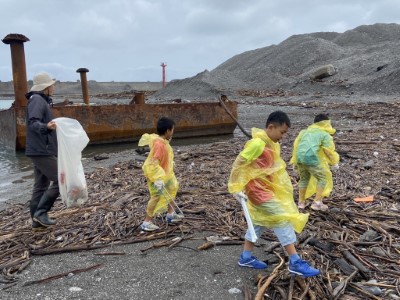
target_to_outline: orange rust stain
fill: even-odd
[[[186,137],[216,135],[221,134],[232,134],[237,125],[218,103],[191,103],[187,104],[175,103],[173,104],[117,105],[65,106],[53,107],[53,112],[55,117],[66,117],[76,119],[80,122],[87,133],[91,143],[106,143],[130,141],[137,141],[143,133],[151,133],[156,131],[156,124],[158,119],[163,116],[172,118],[175,122],[175,137]],[[16,108],[17,129],[17,149],[23,149],[25,145],[26,134],[25,127],[25,109],[20,109]],[[226,105],[235,117],[237,117],[237,102],[227,102]]]

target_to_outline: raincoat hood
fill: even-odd
[[[149,134],[146,133],[145,135],[144,133],[138,143],[138,145],[139,147],[148,146],[151,148],[153,145],[155,140],[157,139],[164,142],[164,143],[169,144],[169,141],[160,137],[158,134]]]
[[[331,135],[335,134],[336,130],[332,127],[331,122],[331,120],[324,120],[319,122],[318,122],[311,125],[307,128],[315,128],[320,129],[325,131]]]
[[[262,140],[266,143],[272,145],[279,145],[279,143],[277,142],[271,141],[273,140],[269,137],[264,129],[254,128],[252,128],[252,138],[258,138]]]

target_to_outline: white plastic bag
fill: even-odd
[[[81,125],[77,120],[63,117],[52,120],[57,124],[56,129],[58,144],[58,177],[59,189],[62,200],[67,207],[78,206],[87,201],[88,197],[87,185],[81,160],[82,156],[81,152],[85,148],[89,141],[88,137]]]

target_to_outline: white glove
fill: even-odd
[[[163,181],[164,180],[159,179],[155,181],[154,184],[155,188],[159,191],[161,192],[164,189],[165,185]]]
[[[247,198],[247,197],[244,192],[240,191],[242,192],[234,193],[233,196],[240,204],[241,202],[242,197],[246,202]]]
[[[334,164],[336,165],[331,166],[331,169],[335,171],[338,170],[339,170],[339,164]]]

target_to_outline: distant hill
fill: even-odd
[[[360,26],[342,33],[330,32],[321,32],[306,34],[294,35],[279,44],[249,51],[237,55],[224,62],[212,71],[206,70],[190,78],[172,81],[163,89],[154,94],[154,100],[171,98],[208,99],[219,93],[235,96],[244,92],[275,91],[279,90],[294,94],[328,94],[347,95],[351,94],[368,95],[398,95],[400,91],[400,24],[376,24]],[[310,76],[316,69],[329,64],[333,65],[336,71],[334,75],[318,80],[310,80]]]
[[[88,81],[88,86],[89,94],[93,95],[105,93],[116,93],[135,90],[138,91],[156,91],[162,88],[162,82],[99,82],[91,80],[92,81]],[[82,89],[80,81],[74,82],[63,82],[57,81],[56,85],[56,89],[55,96],[68,95],[82,95]],[[12,82],[0,82],[0,96],[3,95],[3,96],[14,95],[13,84]],[[28,90],[33,84],[31,79],[28,83]]]

